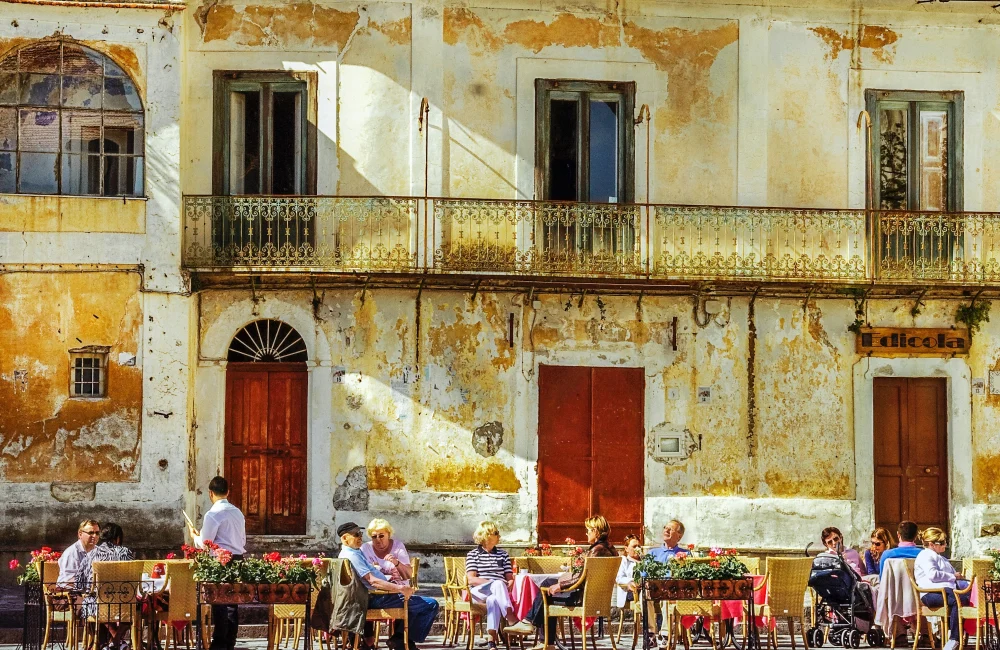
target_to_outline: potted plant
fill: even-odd
[[[738,559],[734,550],[724,551],[713,547],[706,557],[693,558],[686,553],[677,553],[668,563],[659,562],[648,555],[643,557],[633,570],[636,581],[645,578],[648,598],[658,600],[693,599],[701,598],[715,600],[746,600],[752,593],[752,582],[744,577],[749,571]]]
[[[194,577],[198,583],[203,602],[218,604],[243,604],[256,601],[262,603],[303,604],[308,600],[311,586],[315,585],[317,577],[317,567],[323,563],[320,556],[307,563],[305,555],[297,557],[283,557],[277,552],[269,553],[260,558],[232,559],[232,554],[207,541],[205,549],[198,549],[188,546],[183,547],[185,558],[193,560],[194,566]]]
[[[19,585],[41,582],[41,564],[47,561],[56,561],[61,557],[61,553],[46,546],[38,550],[31,551],[31,561],[24,568],[23,573],[17,576],[16,580]],[[17,559],[12,559],[8,565],[10,570],[15,571],[22,567],[20,563]],[[53,583],[56,577],[53,577]]]
[[[987,550],[985,554],[993,559],[993,566],[990,570],[989,575],[989,580],[985,580],[982,586],[985,602],[990,603],[1000,603],[1000,549]]]
[[[752,593],[752,581],[745,579],[748,569],[736,556],[736,551],[713,548],[709,551],[708,562],[701,562],[708,566],[702,570],[701,585],[701,594],[706,598],[716,600],[744,600],[749,598]]]

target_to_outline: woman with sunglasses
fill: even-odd
[[[920,589],[942,589],[945,593],[945,598],[939,593],[925,593],[921,595],[921,602],[928,607],[934,609],[943,607],[946,599],[948,606],[949,620],[948,628],[950,637],[943,650],[954,650],[958,647],[960,636],[962,632],[956,596],[960,597],[962,606],[969,606],[968,581],[958,579],[958,573],[949,560],[942,556],[947,547],[947,537],[942,529],[934,527],[928,527],[920,535],[925,547],[917,556],[914,562],[914,579]]]
[[[394,528],[385,520],[380,518],[375,518],[368,525],[367,532],[371,539],[370,543],[366,541],[361,547],[361,551],[368,561],[389,577],[391,582],[402,585],[408,585],[412,574],[409,557],[405,545],[400,541],[392,537]]]
[[[885,528],[879,527],[872,532],[870,539],[870,547],[864,552],[864,561],[866,570],[868,575],[879,575],[879,562],[881,557],[884,552],[892,547],[891,538],[890,534]]]

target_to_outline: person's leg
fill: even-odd
[[[439,603],[431,598],[415,595],[410,598],[408,606],[409,628],[409,639],[411,644],[424,642],[428,636],[439,611]]]
[[[959,609],[958,603],[953,590],[950,587],[945,589],[947,598],[949,618],[949,640],[959,643],[961,633]]]
[[[238,629],[238,608],[234,605],[212,605],[212,618],[214,629],[210,646],[211,650],[232,650],[235,646]]]

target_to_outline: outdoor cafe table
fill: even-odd
[[[525,572],[519,572],[514,579],[514,586],[511,596],[514,607],[514,612],[519,621],[526,618],[536,600],[541,597],[541,587],[547,586],[556,582],[560,574],[532,574]]]

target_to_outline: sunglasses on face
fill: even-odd
[[[873,547],[877,546],[880,547],[884,546],[884,543],[880,541],[874,540],[870,543]]]
[[[389,537],[389,535],[385,533],[378,533],[373,535],[372,534],[372,539],[384,539]]]
[[[99,535],[99,531],[91,531],[83,530],[82,533],[89,536],[94,536]]]

